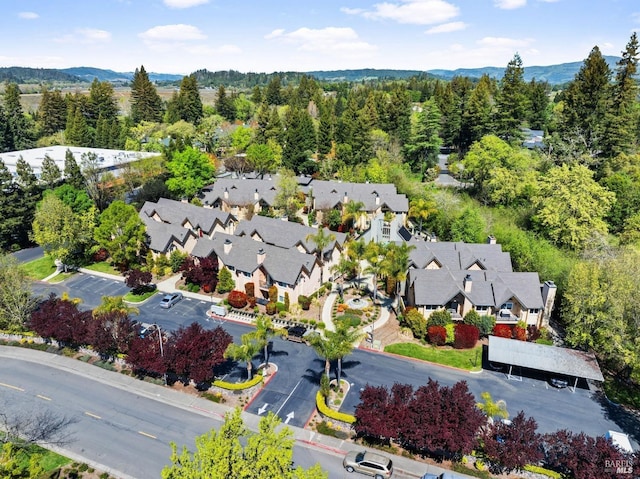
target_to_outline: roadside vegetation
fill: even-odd
[[[439,349],[433,346],[424,346],[413,343],[397,343],[386,346],[384,350],[390,353],[431,362],[460,369],[472,371],[480,371],[482,368],[482,345],[478,345],[472,349],[467,350],[445,349]]]

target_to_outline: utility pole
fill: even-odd
[[[162,332],[160,326],[156,323],[154,323],[154,327],[155,326],[158,333],[161,357],[164,358]],[[166,372],[163,373],[164,384],[166,385],[167,383],[167,379]]]

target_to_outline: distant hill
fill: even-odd
[[[22,67],[0,67],[0,81],[8,81],[18,83],[30,83],[53,82],[76,83],[81,79],[72,74],[56,69],[49,69]]]
[[[82,81],[91,82],[96,78],[100,81],[107,81],[117,83],[122,83],[127,82],[133,79],[134,72],[116,72],[112,70],[89,67],[75,67],[71,68],[63,69],[61,71],[73,75],[82,79]],[[160,83],[165,82],[173,82],[183,79],[182,75],[147,72],[151,81]]]
[[[534,78],[538,81],[546,81],[550,84],[554,85],[566,83],[573,80],[575,76],[583,64],[584,61],[545,66],[524,66],[524,79],[528,82]],[[456,76],[464,76],[472,78],[478,78],[485,74],[493,78],[501,79],[507,66],[503,67],[489,67],[470,69],[442,70],[442,69],[429,70],[428,73],[435,75],[444,79],[450,79]],[[615,70],[616,62],[621,58],[616,56],[604,56],[605,60],[611,69]]]

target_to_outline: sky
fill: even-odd
[[[640,2],[636,0],[230,0],[0,0],[0,66],[19,66],[43,68],[94,67],[126,72],[144,65],[148,72],[187,74],[200,69],[214,71],[234,69],[241,72],[308,71],[370,68],[419,70],[469,68],[491,66],[504,67],[519,52],[525,66],[549,65],[584,60],[595,45],[606,55],[620,55],[634,31],[640,30]]]

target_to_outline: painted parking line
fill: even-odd
[[[39,394],[35,396],[37,397],[44,400],[49,401],[51,401],[51,398],[50,398]]]
[[[95,414],[89,412],[85,412],[84,414],[95,419],[102,419],[101,416],[99,416]]]
[[[4,383],[0,383],[0,386],[15,390],[23,392],[25,391],[23,388],[19,387]]]
[[[143,431],[138,431],[138,433],[142,435],[153,439],[157,439],[157,437],[153,435],[147,433]]]

